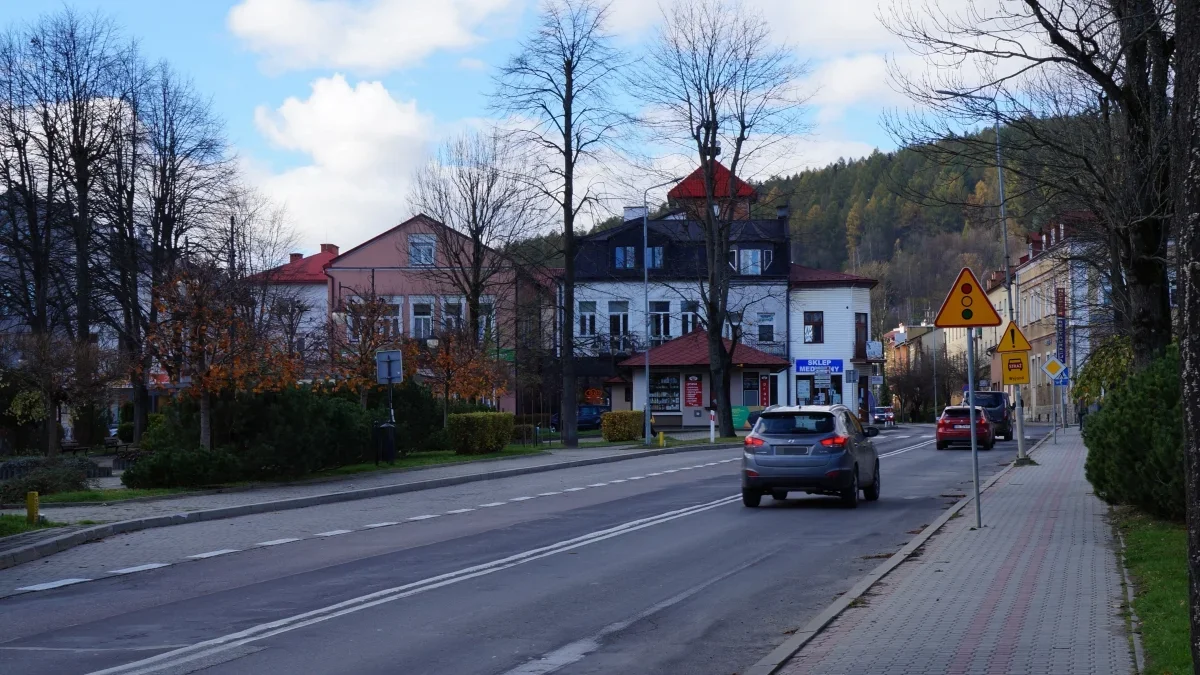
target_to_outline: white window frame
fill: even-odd
[[[596,323],[597,309],[598,301],[577,301],[578,328],[577,335],[581,337],[594,337],[596,334]],[[583,306],[584,303],[590,303],[592,307],[591,311],[584,311]]]
[[[616,246],[613,251],[613,267],[616,269],[636,269],[637,255],[637,246]],[[617,251],[621,251],[622,264],[618,265],[617,256]]]
[[[667,307],[666,311],[657,311],[653,309],[650,310],[650,336],[651,346],[656,346],[670,340],[674,337],[671,333],[671,304],[669,300],[651,300],[650,303],[652,309],[656,303],[665,303]]]
[[[759,312],[757,315],[757,322],[756,326],[758,327],[757,336],[759,342],[772,344],[776,342],[775,327],[775,312]],[[761,326],[771,326],[772,330],[772,336],[770,340],[762,340]],[[769,318],[764,319],[765,316]]]
[[[426,234],[412,234],[408,236],[408,245],[409,267],[434,267],[436,262],[436,236],[432,234]],[[416,255],[418,246],[423,247],[427,245],[429,248],[429,255]]]
[[[436,298],[432,296],[414,296],[409,298],[409,324],[410,336],[416,339],[425,339],[433,336],[434,332],[434,308],[437,304]],[[430,308],[430,313],[428,317],[428,332],[424,335],[418,335],[418,318],[415,313],[415,309],[418,304],[427,304]],[[419,317],[423,319],[426,317]]]
[[[681,335],[685,335],[701,329],[700,312],[700,301],[683,301],[681,304]],[[685,306],[693,302],[696,306],[695,311],[689,311]]]
[[[610,342],[615,348],[622,347],[617,351],[623,351],[627,339],[630,334],[630,302],[627,300],[610,300],[606,306],[608,313],[608,329]],[[611,304],[617,302],[625,302],[626,308],[624,312],[614,312]],[[613,317],[620,317],[617,322],[620,324],[621,332],[614,334],[612,330]]]
[[[442,296],[440,308],[441,316],[440,324],[444,330],[461,330],[466,324],[467,309],[464,300],[462,296]],[[452,318],[448,312],[446,307],[451,304],[459,304],[459,312],[455,322],[450,321]]]
[[[665,252],[665,247],[661,246],[649,246],[646,254],[647,262],[649,269],[662,269],[664,264]]]
[[[481,296],[479,304],[480,309],[479,324],[479,329],[480,333],[478,337],[481,340],[490,334],[495,338],[495,325],[496,307],[495,298],[491,296]],[[464,305],[464,312],[470,311]],[[486,311],[487,306],[491,308],[491,311]]]

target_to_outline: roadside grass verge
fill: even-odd
[[[61,526],[61,523],[47,522],[31,525],[26,520],[26,516],[20,515],[0,514],[0,537],[4,537],[44,528]]]
[[[542,453],[544,448],[511,444],[500,452],[475,455],[459,455],[451,451],[432,451],[411,453],[406,457],[397,457],[394,467],[385,462],[376,467],[375,462],[348,465],[316,472],[304,477],[311,478],[352,475],[363,473],[384,472],[431,465],[452,464]]]
[[[1146,658],[1145,675],[1182,675],[1193,672],[1190,654],[1190,631],[1188,611],[1188,571],[1186,549],[1186,528],[1181,524],[1156,520],[1129,508],[1115,510],[1117,524],[1124,538],[1126,560],[1135,588],[1133,607],[1141,624],[1141,636]]]

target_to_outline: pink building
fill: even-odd
[[[378,297],[390,304],[393,310],[386,320],[386,332],[422,342],[435,337],[445,329],[460,329],[470,324],[469,307],[461,285],[470,240],[427,216],[417,215],[332,259],[324,268],[330,312],[335,319],[347,302],[357,298]],[[552,332],[545,339],[552,345],[553,292],[549,286],[533,281],[530,275],[522,273],[498,252],[494,251],[487,264],[485,291],[479,301],[479,323],[481,335],[489,337],[501,360],[512,362],[516,370],[520,347],[525,343],[517,339],[518,333],[526,338],[537,331],[527,323],[549,324]],[[501,410],[516,411],[516,385],[512,385],[499,402]]]

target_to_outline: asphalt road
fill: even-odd
[[[14,579],[60,578],[72,568],[93,581],[0,598],[0,669],[5,673],[256,673],[379,673],[479,675],[736,673],[757,660],[879,562],[875,557],[894,552],[970,488],[970,452],[933,449],[931,425],[890,428],[877,439],[883,487],[881,500],[846,511],[831,497],[799,497],[746,510],[739,501],[737,449],[685,453],[500,480],[288,513],[287,520],[232,519],[221,532],[199,523],[124,535],[11,570]],[[280,537],[231,553],[202,559],[149,561],[143,551],[207,551],[239,533],[269,525]],[[1016,442],[1003,442],[979,456],[983,480],[1013,459]],[[130,563],[117,555],[123,550],[137,551],[143,561],[167,566],[97,577],[95,569]],[[368,529],[361,526],[390,508],[397,523]],[[1047,429],[1031,425],[1026,435],[1038,440]]]

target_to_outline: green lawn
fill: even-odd
[[[119,501],[144,497],[161,496],[189,491],[184,488],[164,488],[142,489],[110,488],[112,489],[94,489],[50,494],[42,496],[39,500],[45,503],[103,502]]]
[[[451,451],[437,451],[413,453],[406,457],[397,459],[394,466],[383,463],[378,467],[373,462],[343,466],[314,473],[310,477],[339,476],[370,472],[394,470],[439,464],[451,464],[541,453],[545,449],[534,446],[508,445],[502,452],[479,455],[458,455]]]
[[[12,515],[0,514],[0,537],[13,535],[37,529],[60,526],[62,524],[50,522],[33,525],[27,524],[25,515]]]
[[[1193,673],[1189,649],[1188,576],[1186,549],[1186,531],[1183,525],[1155,520],[1130,510],[1122,510],[1117,520],[1125,540],[1127,562],[1136,588],[1134,609],[1141,623],[1143,644],[1147,662],[1145,671],[1146,675],[1181,675]]]

